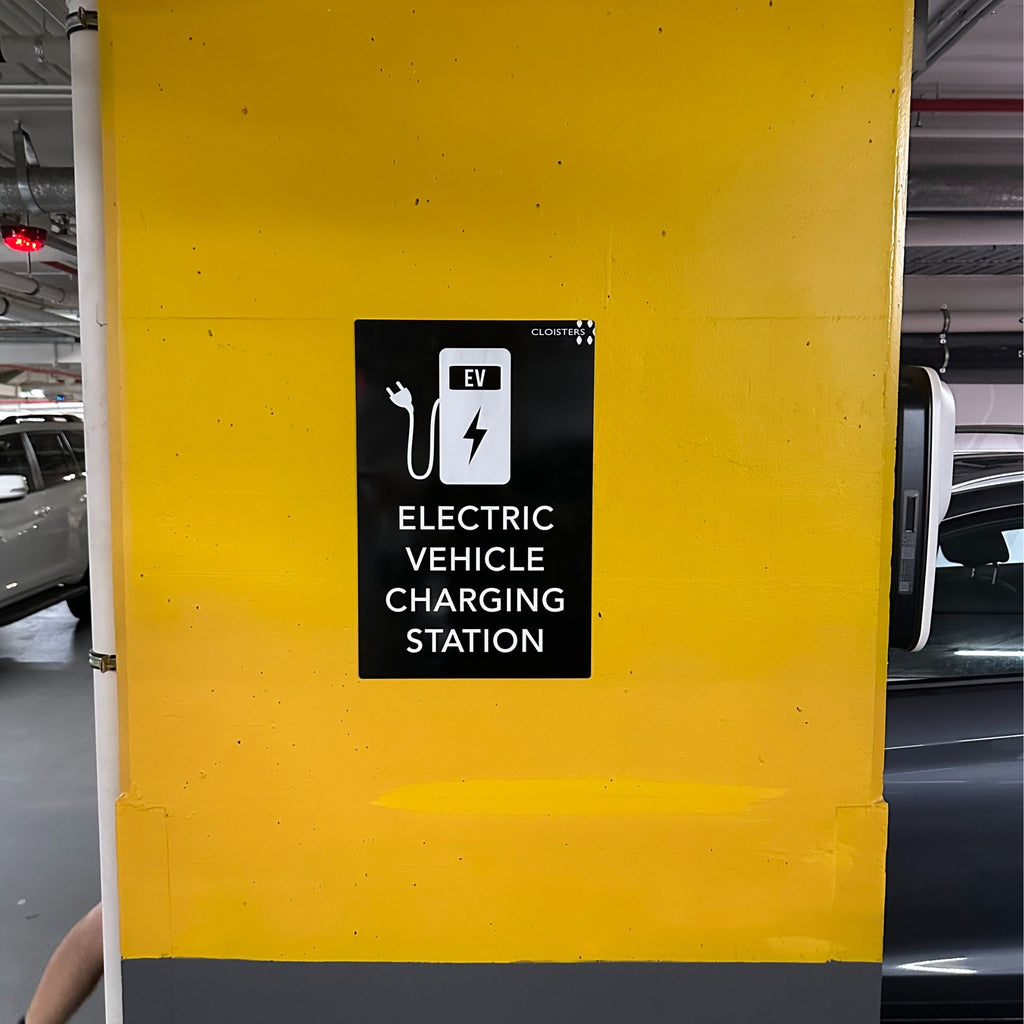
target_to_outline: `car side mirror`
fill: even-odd
[[[29,486],[26,477],[19,475],[0,475],[0,502],[10,501],[26,497],[29,492]]]

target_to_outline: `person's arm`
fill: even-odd
[[[103,972],[102,926],[101,905],[97,904],[69,932],[57,947],[47,964],[24,1019],[24,1024],[65,1024],[97,984]]]

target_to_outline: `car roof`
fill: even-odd
[[[84,424],[79,418],[72,416],[48,416],[26,417],[10,416],[0,420],[0,434],[6,434],[14,432],[22,432],[51,431],[56,429],[78,431],[84,430]]]
[[[1007,479],[1007,475],[983,481],[975,481],[971,487],[961,490],[954,490],[944,522],[948,522],[959,517],[983,511],[1006,509],[1012,514],[1021,515],[1021,509],[1024,502],[1024,478],[1018,473],[1014,479]]]
[[[973,450],[956,452],[954,456],[953,486],[946,520],[959,516],[989,509],[1020,507],[1024,498],[1024,451],[1003,449],[999,450]]]
[[[954,489],[961,489],[979,480],[1006,474],[1021,473],[1024,469],[1024,453],[1019,449],[992,449],[961,451],[956,452],[954,457],[953,478]]]

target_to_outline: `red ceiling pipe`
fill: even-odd
[[[1024,99],[1014,98],[979,98],[960,97],[956,98],[911,98],[911,112],[1004,113],[1024,113]]]

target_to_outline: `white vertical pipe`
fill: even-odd
[[[78,269],[86,455],[88,466],[89,561],[92,616],[92,650],[101,656],[115,654],[111,536],[111,484],[107,382],[105,249],[99,57],[99,42],[94,15],[99,0],[93,0],[84,12],[75,0],[68,0],[71,65]],[[94,689],[104,961],[106,1024],[122,1024],[121,966],[115,818],[115,803],[120,793],[117,686],[115,672],[93,669]]]

